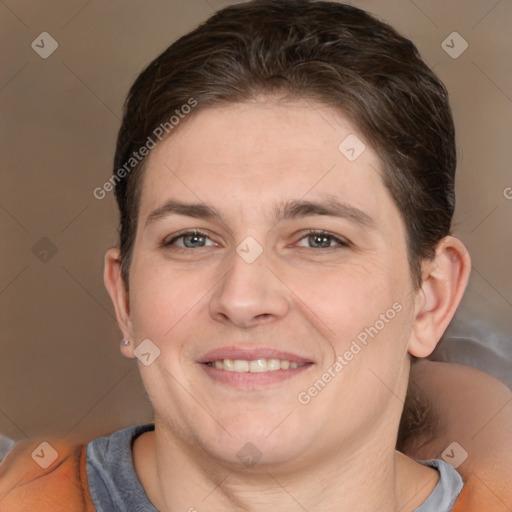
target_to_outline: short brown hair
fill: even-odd
[[[114,165],[114,175],[145,144],[157,128],[192,98],[197,104],[190,116],[209,106],[246,101],[262,94],[283,94],[292,98],[311,99],[336,108],[352,122],[377,152],[383,164],[383,180],[400,212],[406,227],[408,250],[412,279],[417,288],[421,283],[421,261],[431,258],[440,239],[449,234],[455,205],[454,184],[456,157],[453,122],[446,90],[440,81],[422,60],[412,42],[398,34],[393,28],[360,9],[340,3],[302,0],[256,0],[221,9],[197,28],[176,41],[158,57],[140,74],[131,88],[124,107],[124,116],[118,137]],[[129,269],[136,231],[145,157],[117,183],[115,191],[120,213],[120,244],[123,280],[128,288]]]

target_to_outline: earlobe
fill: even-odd
[[[437,247],[434,259],[423,263],[423,279],[421,287],[416,296],[415,307],[415,317],[412,336],[409,345],[409,353],[420,358],[427,357],[433,351],[456,311],[465,289],[469,278],[471,263],[469,253],[461,241],[451,236],[447,236],[440,241]]]
[[[104,284],[110,296],[114,306],[119,327],[121,331],[124,340],[133,340],[133,332],[130,314],[130,306],[128,293],[121,275],[121,263],[120,252],[118,248],[112,248],[107,251],[104,260]],[[133,358],[133,343],[121,344],[121,353],[127,357]]]

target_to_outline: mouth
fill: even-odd
[[[261,373],[282,370],[296,369],[305,365],[308,363],[299,363],[286,360],[282,360],[275,358],[268,359],[264,358],[252,360],[236,359],[220,359],[210,362],[205,363],[207,366],[221,370],[242,373]]]
[[[215,381],[233,387],[253,390],[279,383],[302,373],[314,364],[311,360],[292,353],[279,351],[269,348],[251,348],[247,347],[241,348],[229,347],[210,351],[197,361],[209,377]]]

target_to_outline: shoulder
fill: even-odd
[[[452,363],[426,362],[422,361],[414,365],[412,378],[433,406],[436,426],[435,439],[424,447],[431,453],[422,454],[432,457],[437,456],[454,441],[466,449],[468,456],[461,469],[466,471],[485,467],[491,469],[500,466],[503,471],[510,475],[512,470],[512,391],[499,380],[484,372],[471,367]]]
[[[36,510],[43,512],[65,510],[69,512],[91,512],[95,510],[88,488],[85,461],[85,445],[56,439],[47,441],[35,440],[26,440],[17,442],[0,464],[0,508],[2,512],[32,512]]]
[[[470,512],[474,511],[499,512],[512,510],[512,391],[499,380],[484,372],[467,366],[452,363],[422,362],[414,366],[413,378],[435,408],[437,430],[433,439],[418,448],[414,456],[418,458],[443,458],[447,460],[455,456],[460,459],[457,469],[466,481],[454,510],[458,512]]]
[[[510,512],[510,506],[512,494],[512,490],[511,485],[508,481],[510,475],[502,475],[498,478],[494,474],[494,478],[487,475],[471,475],[458,498],[452,512],[481,512],[485,510],[487,512]]]

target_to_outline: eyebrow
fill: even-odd
[[[366,213],[360,209],[332,198],[324,202],[318,202],[298,200],[289,201],[275,210],[275,216],[277,221],[312,216],[329,216],[333,217],[344,218],[357,224],[364,227],[371,228],[375,228],[375,220]]]
[[[215,220],[222,220],[221,215],[212,207],[202,203],[187,203],[175,200],[169,200],[158,208],[152,211],[148,216],[146,220],[146,226],[170,215],[178,215],[201,219]]]
[[[298,200],[291,200],[280,205],[274,209],[274,215],[276,222],[298,218],[303,218],[311,216],[328,216],[340,218],[344,218],[363,227],[370,228],[375,228],[375,220],[366,213],[360,209],[332,198],[321,202]],[[213,207],[203,203],[188,203],[175,200],[169,200],[161,206],[151,212],[148,216],[145,223],[146,227],[150,224],[172,215],[177,215],[200,219],[224,221],[222,215]]]

